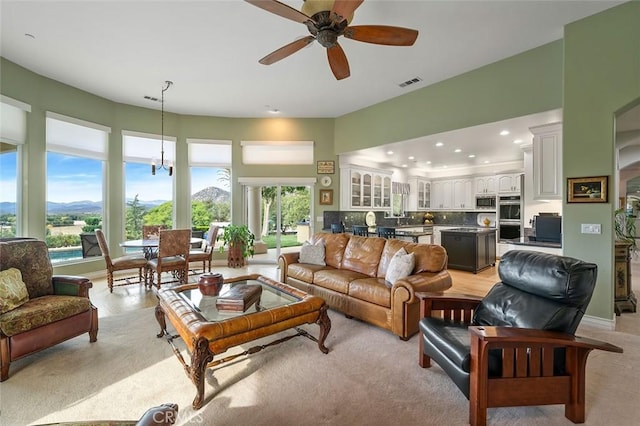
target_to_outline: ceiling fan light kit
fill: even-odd
[[[410,46],[414,44],[419,32],[415,30],[401,27],[378,25],[369,25],[349,26],[355,11],[365,0],[305,0],[301,12],[276,0],[244,0],[249,3],[279,16],[304,24],[311,35],[297,40],[276,50],[259,60],[261,64],[270,65],[289,56],[305,47],[315,40],[327,49],[327,56],[330,67],[336,79],[340,80],[349,77],[350,71],[347,58],[337,39],[341,36],[357,41],[390,46]]]

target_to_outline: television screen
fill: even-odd
[[[535,226],[535,237],[536,241],[551,242],[561,243],[561,216],[545,216],[541,215],[536,217]]]

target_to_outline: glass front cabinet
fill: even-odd
[[[431,209],[431,182],[422,177],[410,177],[409,180],[410,189],[408,210],[413,211],[427,210]]]
[[[348,188],[343,183],[341,188],[340,207],[341,210],[353,209],[354,210],[391,210],[391,172],[364,168],[347,167],[341,169],[341,183],[348,182]]]

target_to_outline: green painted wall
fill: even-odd
[[[562,41],[560,40],[429,86],[336,119],[336,132],[335,149],[338,154],[360,149],[414,138],[559,108],[562,106]]]
[[[105,201],[106,235],[114,254],[120,252],[118,244],[124,237],[124,218],[125,210],[122,153],[122,130],[160,134],[160,111],[116,103],[36,74],[1,57],[0,62],[0,93],[31,105],[32,111],[28,116],[27,143],[23,150],[23,235],[45,238],[46,190],[45,112],[50,111],[111,127],[109,142],[109,160],[107,164],[107,195]],[[186,138],[199,138],[233,140],[232,191],[239,195],[241,188],[237,181],[237,177],[316,177],[316,165],[300,166],[246,166],[241,163],[240,140],[310,140],[315,142],[314,155],[317,160],[338,160],[333,153],[334,119],[246,119],[183,115],[165,113],[165,134],[177,137],[175,180],[176,205],[175,222],[177,227],[190,227],[190,206],[189,177]],[[54,268],[56,273],[73,274],[85,274],[104,268],[104,260],[98,259]],[[233,197],[233,221],[241,221],[242,197]],[[316,201],[315,216],[321,215],[324,209],[337,209],[339,197],[332,206],[320,206]],[[337,192],[339,183],[337,179],[331,187]]]
[[[612,223],[613,213],[619,204],[614,191],[616,184],[615,149],[615,113],[633,101],[640,98],[640,2],[634,1],[571,24],[565,27],[564,83],[563,168],[564,177],[609,176],[611,193],[607,204],[567,204],[563,206],[564,226],[563,233],[565,254],[595,262],[599,268],[598,284],[588,311],[590,315],[605,318],[613,318],[614,271],[613,266],[613,247],[614,237]],[[602,223],[602,235],[580,234],[580,223]]]

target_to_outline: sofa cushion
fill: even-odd
[[[377,273],[377,277],[382,278],[386,277],[387,270],[392,258],[396,254],[398,250],[402,248],[406,248],[410,244],[410,242],[398,239],[387,239],[381,255]]]
[[[308,283],[313,283],[314,274],[315,272],[329,267],[317,265],[297,263],[293,263],[288,266],[287,271],[287,276]]]
[[[382,252],[385,246],[386,239],[374,237],[351,236],[344,252],[344,257],[341,268],[344,269],[358,272],[366,275],[374,278],[377,274],[377,270]]]
[[[23,281],[21,271],[15,268],[10,268],[0,272],[0,314],[10,311],[20,306],[29,300],[29,297],[26,285]]]
[[[325,265],[325,246],[323,240],[319,240],[314,244],[312,244],[307,241],[304,242],[301,248],[298,263],[326,266]]]
[[[391,289],[386,285],[385,280],[381,278],[374,277],[354,280],[350,283],[348,293],[351,297],[385,307],[390,309],[391,303]]]
[[[0,329],[6,336],[12,336],[80,313],[89,310],[91,305],[90,300],[84,297],[53,295],[49,295],[32,299],[15,309],[0,315]]]
[[[385,279],[387,286],[392,287],[395,282],[410,275],[414,269],[415,259],[414,253],[407,253],[404,248],[400,248],[393,257],[388,267]]]
[[[336,268],[341,268],[345,249],[349,240],[349,235],[342,233],[337,234],[323,233],[316,233],[310,241],[315,244],[319,240],[323,241],[325,246],[325,261],[327,265]]]
[[[344,269],[340,270],[331,268],[333,269],[323,269],[314,273],[313,284],[328,289],[336,291],[344,294],[348,294],[350,282],[357,279],[368,278],[366,275],[358,272]]]

